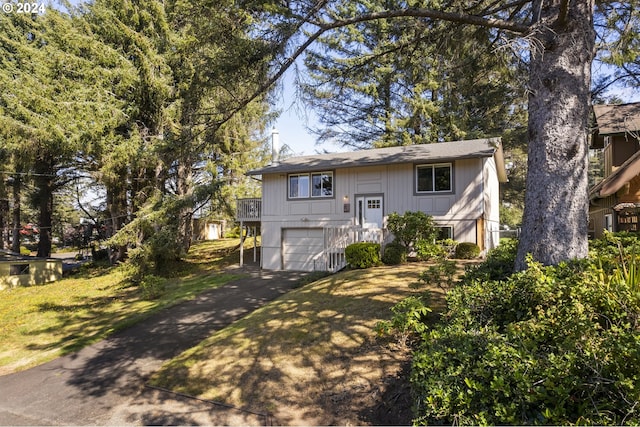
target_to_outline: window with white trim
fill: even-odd
[[[327,171],[329,172],[319,172],[299,174],[290,174],[288,177],[288,197],[291,199],[333,197],[333,172]]]
[[[437,226],[435,227],[437,232],[436,239],[438,241],[440,240],[453,239],[453,227],[451,226]]]
[[[438,164],[420,165],[416,166],[416,192],[421,193],[448,192],[453,191],[452,180],[452,163],[444,163],[442,164]]]
[[[299,174],[297,175],[289,175],[289,198],[309,198],[309,174]]]

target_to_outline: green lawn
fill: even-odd
[[[239,276],[223,273],[222,268],[238,261],[238,254],[234,250],[239,243],[238,239],[226,239],[217,241],[197,243],[188,256],[167,281],[165,293],[159,299],[145,300],[138,287],[132,287],[123,282],[122,274],[115,268],[100,267],[84,268],[73,276],[51,284],[0,291],[0,375],[28,368],[76,350],[104,338],[113,332],[139,321],[162,308],[194,297],[202,291],[220,286]]]
[[[341,272],[291,291],[219,332],[165,365],[152,379],[153,385],[255,411],[273,413],[276,424],[289,425],[309,424],[332,425],[361,424],[357,413],[378,394],[383,380],[397,374],[408,357],[407,348],[376,338],[375,328],[376,322],[391,318],[390,308],[405,297],[419,292],[409,286],[428,265],[423,263],[413,263],[407,265]],[[444,290],[430,286],[432,307],[438,312],[444,305]]]

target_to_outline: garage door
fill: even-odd
[[[322,252],[324,244],[323,228],[289,228],[283,230],[282,248],[283,266],[284,270],[305,271],[313,271],[314,267],[313,258],[317,255]]]

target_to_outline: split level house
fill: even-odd
[[[386,219],[393,212],[421,211],[432,216],[440,229],[441,236],[478,244],[483,251],[497,245],[499,225],[499,183],[507,180],[500,138],[492,138],[365,150],[345,153],[314,155],[284,159],[248,173],[262,181],[262,198],[238,200],[238,222],[261,228],[261,267],[268,270],[335,271],[345,266],[344,249],[348,244],[360,241],[389,242],[394,238],[386,231]]]
[[[593,110],[595,118],[596,127],[592,136],[591,149],[602,150],[603,163],[603,180],[590,188],[589,195],[590,202],[589,211],[589,232],[591,237],[600,237],[605,230],[612,231],[640,231],[640,103],[631,103],[618,105],[594,105]]]

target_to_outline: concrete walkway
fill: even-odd
[[[294,288],[304,274],[291,272],[267,272],[245,267],[231,271],[249,275],[219,288],[204,293],[194,300],[163,310],[140,324],[118,333],[103,341],[75,353],[25,371],[0,377],[0,425],[263,425],[271,423],[267,416],[187,398],[144,386],[147,379],[166,361],[198,343],[213,333]]]

